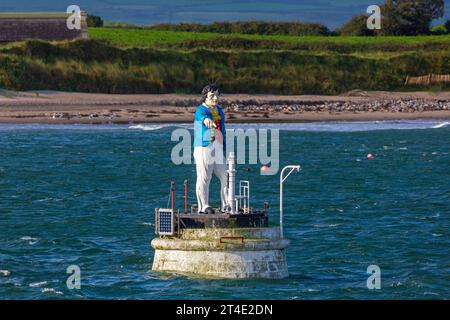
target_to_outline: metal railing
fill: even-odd
[[[245,214],[250,212],[250,185],[249,181],[243,180],[242,179],[239,183],[239,196],[237,196],[238,201],[239,199],[239,204],[238,208],[242,208]]]
[[[298,173],[301,169],[301,165],[288,165],[283,168],[280,174],[280,237],[283,238],[283,188],[283,183],[289,176],[293,171],[297,171]],[[284,174],[287,169],[291,169],[285,177]]]

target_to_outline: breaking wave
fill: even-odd
[[[140,125],[134,125],[129,127],[129,129],[138,129],[146,131],[152,131],[159,130],[168,126],[160,125],[144,125],[138,124]]]
[[[448,126],[450,123],[450,122],[445,122],[438,124],[432,127],[434,129],[442,128]]]
[[[189,123],[177,124],[173,123],[170,123],[166,124],[141,124],[129,126],[128,129],[140,130],[147,131],[155,131],[171,127],[178,128],[193,129],[193,124]]]

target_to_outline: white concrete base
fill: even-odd
[[[288,240],[278,238],[279,233],[277,228],[237,229],[189,229],[179,238],[154,238],[151,245],[155,250],[152,270],[157,271],[162,271],[207,277],[236,279],[243,278],[258,278],[279,279],[288,277],[288,271],[285,250],[289,244]],[[244,240],[221,238],[223,237],[236,236],[245,235]]]

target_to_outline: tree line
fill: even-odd
[[[450,33],[450,20],[438,28],[431,28],[432,21],[443,17],[445,5],[444,0],[388,0],[380,7],[381,11],[381,29],[377,30],[371,30],[366,27],[368,15],[358,15],[353,17],[336,31],[341,35],[368,36],[378,35],[387,36],[402,36],[425,35],[436,33],[436,30],[440,30],[439,33],[442,34]]]

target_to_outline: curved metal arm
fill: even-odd
[[[283,188],[283,183],[289,176],[293,171],[297,171],[298,173],[301,169],[301,165],[288,165],[283,168],[280,175],[280,237],[283,238]],[[291,169],[285,177],[284,178],[284,174],[287,169]]]

